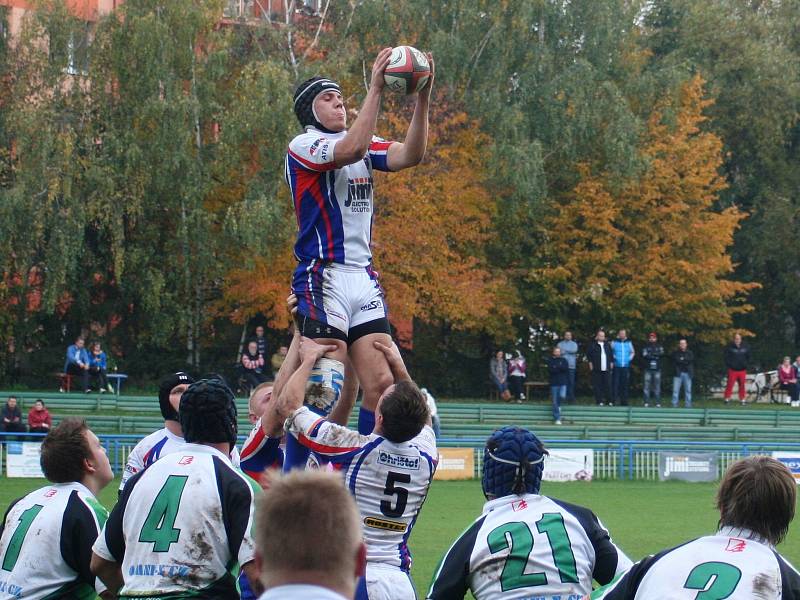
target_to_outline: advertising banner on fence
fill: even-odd
[[[6,445],[6,453],[7,477],[44,477],[40,464],[40,442],[8,442]]]
[[[797,483],[800,484],[800,452],[790,452],[776,451],[772,453],[773,458],[777,459],[788,467]]]
[[[549,449],[549,456],[545,457],[544,465],[543,480],[548,481],[588,481],[592,479],[594,468],[594,451],[590,449]]]
[[[678,480],[696,482],[707,482],[716,481],[718,476],[718,456],[716,452],[696,452],[692,453],[682,452],[659,452],[659,477],[660,481],[671,480]]]
[[[471,448],[440,448],[439,453],[438,465],[433,479],[440,480],[472,479],[474,477],[475,461],[475,451]]]

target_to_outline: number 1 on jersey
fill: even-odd
[[[139,542],[149,542],[154,544],[153,552],[167,552],[172,544],[178,541],[181,531],[174,526],[180,504],[182,493],[189,476],[170,475],[156,497],[143,525],[139,538]]]
[[[43,508],[43,505],[36,504],[24,511],[19,518],[19,524],[13,534],[10,541],[2,563],[2,570],[8,571],[12,571],[18,559],[25,537],[35,518]]]

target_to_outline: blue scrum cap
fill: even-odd
[[[498,498],[512,494],[538,494],[542,478],[544,457],[548,454],[542,443],[531,431],[515,426],[506,426],[497,430],[488,438],[484,451],[484,458],[482,484],[484,494],[488,497]]]

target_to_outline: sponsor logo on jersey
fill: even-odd
[[[323,138],[319,138],[313,142],[309,149],[309,153],[312,157],[316,153],[322,143],[326,141],[326,138],[322,137]],[[324,148],[327,148],[327,144],[325,144]]]
[[[57,494],[57,490],[55,489],[49,489],[44,495],[44,497],[49,498],[50,498]]]
[[[139,470],[135,467],[131,465],[126,465],[125,467],[125,471],[132,474],[136,474],[138,471]]]
[[[188,577],[192,570],[189,566],[181,565],[147,564],[134,564],[129,567],[128,574],[130,576],[138,575],[141,576],[151,576],[158,575],[164,577]]]
[[[512,502],[511,505],[513,511],[516,512],[522,511],[528,508],[528,506],[527,502],[523,499],[524,500],[516,501]]]
[[[364,305],[360,307],[360,311],[364,312],[365,311],[375,310],[380,309],[383,307],[382,301],[378,299],[371,301]]]
[[[384,450],[379,451],[378,463],[386,466],[409,470],[419,470],[420,466],[420,456],[410,456],[391,453]]]
[[[725,551],[734,553],[743,552],[746,548],[747,540],[736,538],[730,538],[727,545]]]
[[[358,178],[348,179],[348,194],[344,206],[350,208],[352,213],[365,213],[370,212],[373,185],[373,181],[372,177],[360,177]]]
[[[194,457],[191,455],[187,456],[185,456],[180,459],[178,463],[180,465],[190,465],[193,461]]]
[[[395,532],[405,532],[407,526],[405,523],[392,521],[373,517],[364,517],[364,524],[368,527]]]
[[[3,581],[4,582],[0,582],[0,592],[6,592],[15,598],[19,598],[23,597],[24,588],[18,585],[14,584],[9,584]]]

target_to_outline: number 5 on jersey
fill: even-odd
[[[153,543],[153,552],[168,552],[171,545],[179,540],[181,530],[174,527],[180,505],[181,497],[189,476],[170,475],[156,497],[143,525],[138,542]]]

